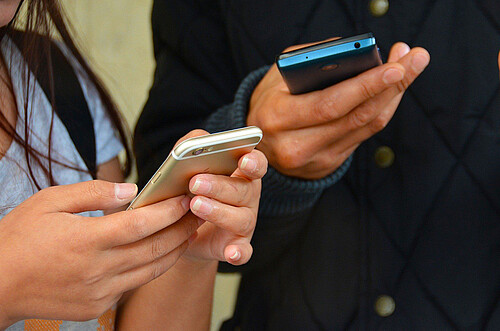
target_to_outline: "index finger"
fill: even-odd
[[[238,163],[238,167],[232,175],[234,177],[241,177],[252,180],[262,178],[266,174],[268,166],[268,162],[266,157],[260,150],[254,150],[250,153],[246,154],[242,157],[240,159]]]
[[[186,196],[181,196],[172,198],[150,205],[135,209],[124,211],[109,215],[97,218],[96,222],[91,223],[98,228],[96,232],[98,244],[101,248],[106,249],[135,242],[151,235],[167,227],[181,219],[189,210],[190,202],[190,198]]]
[[[293,117],[284,114],[279,118],[289,119],[293,121],[289,123],[290,127],[297,128],[301,128],[313,126],[326,123],[343,117],[353,109],[359,105],[374,97],[403,80],[405,73],[405,69],[400,63],[387,63],[371,69],[355,77],[351,78],[319,91],[316,91],[301,95],[290,95],[289,99],[290,103],[295,108]]]

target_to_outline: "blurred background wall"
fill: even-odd
[[[102,79],[111,93],[132,129],[147,98],[153,76],[154,66],[150,20],[152,0],[67,0],[62,2],[76,33],[79,46],[88,59],[91,65]],[[239,280],[238,275],[218,275],[216,280],[215,299],[212,320],[212,330],[218,329],[221,321],[232,315],[236,290]]]

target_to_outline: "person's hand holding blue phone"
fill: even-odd
[[[362,142],[384,128],[392,117],[404,93],[408,87],[428,65],[431,58],[425,49],[417,47],[412,49],[404,43],[396,43],[390,51],[387,63],[382,64],[375,40],[371,34],[363,35],[319,43],[290,47],[277,57],[277,64],[273,65],[256,87],[250,99],[247,125],[255,125],[262,129],[264,137],[259,146],[268,158],[270,165],[283,174],[304,179],[317,179],[327,176],[337,170]]]

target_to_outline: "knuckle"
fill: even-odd
[[[327,122],[333,119],[335,114],[338,112],[336,110],[337,100],[336,96],[331,93],[329,93],[323,96],[322,96],[320,100],[315,104],[315,107],[313,107],[314,117],[318,119],[323,122]]]
[[[92,180],[87,183],[86,188],[87,194],[91,197],[97,199],[113,198],[115,197],[114,186],[112,190],[110,190],[110,183],[104,182],[106,181],[96,180]]]
[[[170,204],[165,213],[168,219],[174,219],[176,220],[186,213],[185,209],[184,208],[181,203],[183,199],[179,198],[177,198],[168,202],[170,203]]]
[[[180,248],[184,247],[188,247],[187,246],[186,242],[171,252],[167,257],[153,261],[150,272],[149,279],[148,281],[151,281],[161,276],[174,264],[184,251]]]
[[[162,273],[162,263],[159,261],[155,261],[152,266],[150,278],[150,280],[153,280],[159,277]]]
[[[211,180],[209,179],[212,185],[211,189],[210,196],[217,197],[221,196],[221,194],[223,194],[225,190],[223,187],[224,185],[220,183],[220,181],[216,179],[215,180]]]
[[[387,126],[388,122],[388,120],[383,116],[379,116],[373,120],[370,124],[371,131],[378,132],[382,130]]]
[[[351,113],[350,118],[353,127],[356,128],[360,128],[365,126],[371,121],[373,114],[375,110],[371,105],[365,104],[357,109]]]
[[[98,185],[96,181],[90,181],[87,186],[87,191],[90,196],[95,197],[99,197],[102,195],[100,190],[98,189]]]
[[[234,197],[235,204],[239,206],[241,205],[245,205],[249,198],[250,188],[249,190],[250,181],[242,180],[237,180],[236,182],[231,181],[227,185],[226,191],[233,197]]]
[[[237,194],[238,192],[238,197],[237,202],[238,200],[238,205],[246,205],[251,201],[253,196],[251,191],[251,183],[249,182],[243,182],[243,183],[239,188]]]
[[[156,234],[158,235],[154,235],[151,239],[151,261],[154,261],[161,257],[165,255],[165,245],[164,247],[163,242],[161,239],[160,234]]]
[[[372,98],[376,96],[376,93],[372,86],[366,78],[360,78],[360,82],[359,87],[360,92],[363,98],[367,100]]]
[[[281,114],[289,109],[294,107],[293,102],[292,104],[288,101],[286,101],[281,98],[277,97],[272,106],[268,108],[266,106],[266,111],[261,111],[259,115],[256,120],[257,126],[261,128],[267,135],[271,134],[275,134],[283,130],[283,122],[280,118],[280,114]]]
[[[278,127],[276,122],[275,124],[275,121],[269,120],[267,115],[263,115],[264,118],[259,118],[256,122],[256,126],[260,127],[263,132],[267,135],[271,135],[278,131]]]
[[[147,224],[146,217],[144,217],[140,211],[140,209],[136,210],[132,210],[131,212],[127,223],[128,231],[134,238],[144,238],[147,233]]]
[[[411,84],[410,80],[406,78],[396,84],[396,88],[398,92],[398,93],[402,93],[406,91],[409,87]]]
[[[276,158],[277,162],[282,169],[289,170],[293,170],[301,167],[306,164],[306,160],[303,152],[300,148],[298,143],[289,142],[279,143],[277,150],[280,152],[276,154]]]
[[[239,225],[239,231],[238,229],[239,234],[248,234],[253,232],[254,228],[254,219],[253,217],[249,215],[242,219],[242,220]]]

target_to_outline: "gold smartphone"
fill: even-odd
[[[158,202],[165,199],[184,194],[189,194],[189,182],[192,177],[201,173],[208,173],[220,175],[230,175],[237,169],[239,158],[252,151],[262,138],[262,131],[257,127],[251,126],[238,129],[221,132],[187,139],[177,145],[126,210],[137,208]]]

